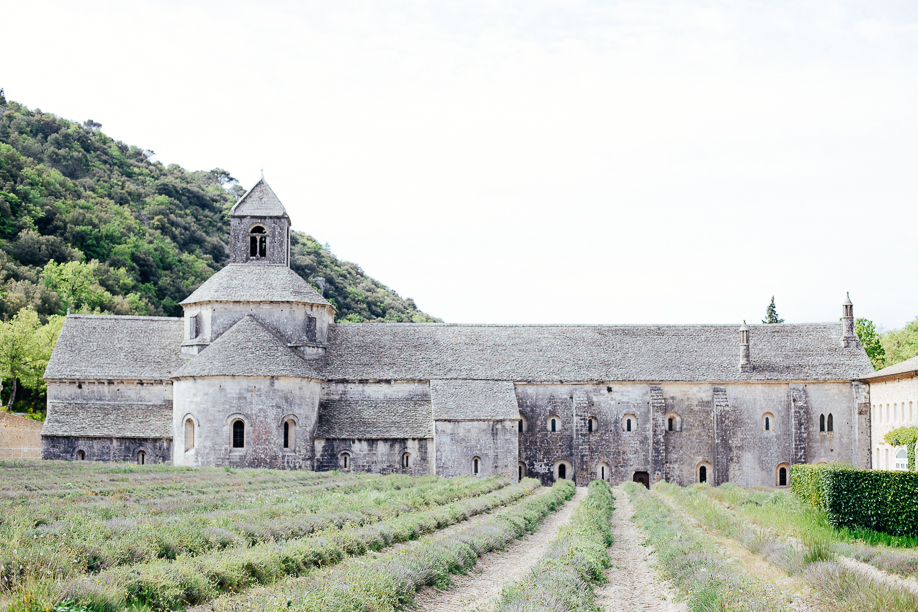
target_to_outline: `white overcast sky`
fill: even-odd
[[[428,312],[451,322],[536,323],[758,323],[772,295],[787,322],[836,321],[847,290],[857,313],[891,329],[918,316],[918,167],[918,2],[609,2],[528,0],[520,2],[192,2],[31,2],[4,3],[0,83],[9,98],[73,120],[95,119],[114,138],[156,151],[159,160],[193,169],[225,168],[248,189],[263,172],[293,218],[294,224]]]

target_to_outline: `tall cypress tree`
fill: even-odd
[[[783,323],[784,319],[779,318],[776,309],[774,296],[772,296],[771,301],[767,309],[766,314],[766,319],[762,320],[762,323],[767,324],[774,324]]]

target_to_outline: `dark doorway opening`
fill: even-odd
[[[787,471],[785,467],[781,467],[779,470],[779,486],[787,486]]]
[[[641,484],[649,489],[650,487],[650,482],[649,473],[645,471],[639,471],[634,473],[633,477],[633,481]]]
[[[558,467],[558,478],[561,479],[566,479],[566,465],[561,463]]]
[[[699,467],[699,482],[702,483],[707,483],[707,467],[703,465]]]

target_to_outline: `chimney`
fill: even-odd
[[[321,277],[315,277],[312,279],[318,287],[322,296],[324,297],[324,293],[326,288],[326,282],[325,278]]]
[[[754,369],[750,359],[749,329],[745,321],[739,329],[740,334],[741,350],[739,368],[741,372],[752,372]]]
[[[855,328],[853,310],[853,305],[850,299],[850,294],[847,294],[845,302],[843,304],[843,314],[842,318],[843,328],[843,335],[841,339],[841,346],[845,348],[860,348],[860,342],[855,332]]]

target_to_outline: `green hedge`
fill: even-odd
[[[791,489],[793,493],[816,508],[825,512],[832,526],[853,528],[862,527],[899,536],[918,536],[918,473],[894,471],[860,470],[844,465],[794,465],[791,472]]]

